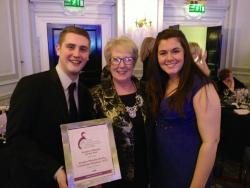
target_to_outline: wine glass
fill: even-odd
[[[236,92],[236,102],[238,106],[239,109],[240,107],[244,102],[245,97],[244,96],[244,91],[241,89],[237,89]]]
[[[227,89],[225,89],[223,93],[223,101],[225,104],[229,104],[229,90]]]

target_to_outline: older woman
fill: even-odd
[[[102,78],[101,84],[92,89],[92,94],[95,104],[95,108],[99,116],[113,119],[113,127],[120,166],[122,179],[114,182],[103,184],[102,187],[107,188],[142,188],[147,187],[147,161],[145,131],[144,132],[145,119],[143,93],[140,88],[138,80],[132,75],[138,56],[138,49],[135,43],[127,37],[121,37],[119,38],[113,39],[107,43],[104,53],[107,64],[106,73]],[[110,71],[107,75],[107,69]]]
[[[220,70],[219,75],[219,80],[217,84],[218,89],[218,93],[221,98],[223,99],[225,96],[226,95],[231,96],[237,88],[238,89],[246,88],[246,86],[244,84],[234,77],[232,71],[229,69],[225,69],[227,68]]]

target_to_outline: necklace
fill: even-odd
[[[135,118],[136,117],[136,113],[138,110],[140,106],[141,108],[144,102],[143,99],[141,95],[137,95],[137,93],[135,97],[136,100],[135,105],[131,107],[127,106],[126,107],[125,106],[126,110],[131,118]]]

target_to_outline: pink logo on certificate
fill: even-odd
[[[82,131],[81,136],[78,142],[78,148],[81,149],[82,149],[81,146],[81,142],[84,140],[86,140],[86,137],[84,136],[85,132],[83,132]]]

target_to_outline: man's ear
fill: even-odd
[[[60,49],[61,47],[58,43],[55,48],[56,50],[57,55],[59,56],[60,54]]]

